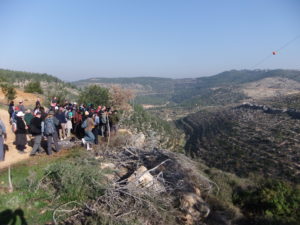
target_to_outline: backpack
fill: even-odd
[[[88,124],[87,123],[87,119],[81,124],[81,128],[85,129],[86,127],[87,129]]]
[[[55,126],[52,118],[46,118],[44,124],[44,132],[46,135],[50,135],[54,133],[55,133],[56,129],[56,127]]]
[[[102,124],[106,124],[107,122],[106,114],[104,112],[102,115],[101,113],[100,120],[101,125]]]

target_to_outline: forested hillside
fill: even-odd
[[[18,71],[14,71],[10,70],[0,69],[0,79],[5,81],[12,82],[12,83],[15,82],[31,80],[39,81],[54,82],[64,82],[58,78],[51,75],[46,74],[34,73]]]
[[[48,101],[51,97],[56,96],[60,99],[70,99],[68,100],[75,99],[79,93],[76,87],[70,83],[62,81],[62,80],[54,76],[46,74],[35,73],[9,70],[0,69],[0,82],[3,84],[7,84],[25,91],[25,92],[42,94]]]

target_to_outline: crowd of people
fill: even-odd
[[[34,156],[38,153],[43,152],[42,141],[45,140],[47,144],[45,151],[48,155],[52,155],[52,149],[56,152],[60,152],[59,140],[72,139],[76,137],[80,139],[87,150],[91,150],[93,144],[99,144],[99,136],[104,137],[116,134],[118,127],[119,118],[118,111],[113,109],[112,107],[101,106],[94,106],[93,104],[85,105],[84,104],[78,105],[76,102],[72,103],[66,101],[61,104],[55,96],[51,101],[50,106],[47,108],[43,107],[39,98],[37,100],[34,109],[26,109],[22,101],[19,101],[19,105],[15,105],[13,101],[10,102],[8,110],[12,130],[15,134],[15,145],[20,154],[24,154],[27,146],[31,140],[33,144],[33,146],[29,156]],[[7,130],[2,120],[0,118],[0,161],[3,161],[5,153],[4,146],[4,142],[7,137]]]

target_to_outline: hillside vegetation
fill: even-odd
[[[208,77],[177,79],[150,77],[122,78],[93,78],[74,82],[73,84],[80,87],[92,84],[96,84],[107,87],[115,84],[120,85],[125,88],[129,88],[135,91],[136,95],[136,101],[141,104],[145,104],[162,105],[166,103],[170,105],[174,105],[186,107],[199,107],[223,105],[240,102],[251,98],[261,97],[251,94],[272,89],[274,91],[268,97],[272,97],[281,93],[285,93],[289,87],[291,93],[299,92],[300,71],[294,70],[285,70],[279,69],[277,70],[234,70],[228,71],[212,76]],[[285,78],[287,84],[283,87],[276,87],[268,85],[268,79],[266,84],[261,81],[268,78],[272,79]],[[258,82],[254,86],[253,82]],[[256,86],[260,85],[260,89]]]
[[[3,84],[8,84],[20,89],[28,93],[34,93],[43,94],[48,102],[53,96],[57,96],[59,100],[60,99],[65,99],[72,100],[76,99],[79,93],[76,87],[70,83],[62,81],[58,78],[51,75],[45,74],[25,72],[0,69],[0,82]]]
[[[14,71],[10,70],[0,69],[0,80],[3,80],[12,83],[30,80],[40,81],[53,82],[57,82],[59,83],[63,81],[60,79],[51,75],[45,74],[35,73],[18,71]]]

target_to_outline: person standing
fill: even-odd
[[[104,105],[101,110],[99,112],[99,135],[103,136],[102,137],[106,136],[107,126],[107,115],[106,108]]]
[[[30,156],[32,156],[36,155],[36,152],[42,152],[41,144],[42,138],[42,132],[43,122],[41,117],[41,113],[39,112],[37,112],[35,116],[30,122],[30,131],[32,135],[34,138],[34,144],[32,150],[30,154]]]
[[[52,98],[51,103],[51,110],[53,110],[54,112],[56,105],[57,107],[58,102],[57,97],[53,97],[55,98]]]
[[[84,138],[82,138],[82,141],[83,145],[87,144],[87,150],[92,150],[92,148],[90,146],[91,143],[94,143],[95,139],[95,137],[92,131],[94,127],[95,123],[92,117],[92,113],[91,115],[87,110],[84,115],[87,116],[87,117],[82,124],[81,127],[84,128],[85,134]]]
[[[67,133],[67,137],[71,137],[71,130],[73,129],[72,122],[73,114],[71,110],[68,110],[67,113],[67,120],[66,127]]]
[[[10,119],[11,119],[15,109],[14,108],[14,101],[11,101],[9,105],[8,111],[9,113]]]
[[[4,143],[4,142],[7,138],[6,128],[2,120],[1,119],[0,117],[0,161],[4,161],[5,152]]]
[[[54,116],[59,120],[60,124],[59,129],[59,134],[60,140],[62,140],[66,138],[66,125],[67,121],[66,116],[64,110],[65,109],[61,107],[59,110],[59,112]]]
[[[38,96],[36,103],[36,108],[39,108],[41,105],[40,98]]]
[[[24,114],[26,110],[24,105],[23,104],[23,100],[20,100],[19,103],[18,107],[20,112],[21,110]]]
[[[44,124],[44,133],[47,138],[47,154],[50,155],[52,154],[52,143],[54,143],[56,153],[57,152],[60,150],[58,143],[58,135],[55,127],[59,125],[59,122],[55,116],[54,118],[54,112],[52,111],[50,111],[45,119]]]
[[[83,119],[82,112],[78,109],[75,114],[73,120],[73,131],[75,135],[79,138],[85,137],[84,136],[84,130],[81,126],[81,125],[83,121]]]
[[[109,114],[109,119],[110,131],[112,135],[116,135],[116,134],[118,130],[118,124],[120,120],[119,115],[118,117],[118,112],[117,110],[113,110],[115,111],[111,111],[113,112]]]
[[[26,135],[27,131],[27,128],[26,124],[24,120],[24,116],[25,114],[21,111],[19,111],[16,115],[16,133],[15,131],[16,137],[16,141],[15,141],[17,149],[21,153],[25,153],[24,150],[26,149],[27,139]]]
[[[93,121],[94,119],[95,126],[92,130],[93,135],[94,133],[95,138],[94,142],[97,146],[99,143],[98,135],[99,131],[99,127],[100,121],[98,114],[95,112],[93,115]]]
[[[26,124],[30,129],[30,124],[31,120],[35,117],[32,115],[32,113],[30,109],[27,109],[25,114],[24,119]]]

